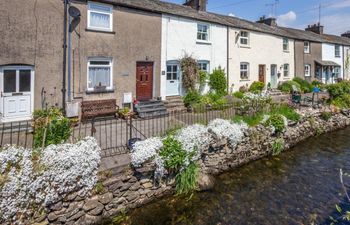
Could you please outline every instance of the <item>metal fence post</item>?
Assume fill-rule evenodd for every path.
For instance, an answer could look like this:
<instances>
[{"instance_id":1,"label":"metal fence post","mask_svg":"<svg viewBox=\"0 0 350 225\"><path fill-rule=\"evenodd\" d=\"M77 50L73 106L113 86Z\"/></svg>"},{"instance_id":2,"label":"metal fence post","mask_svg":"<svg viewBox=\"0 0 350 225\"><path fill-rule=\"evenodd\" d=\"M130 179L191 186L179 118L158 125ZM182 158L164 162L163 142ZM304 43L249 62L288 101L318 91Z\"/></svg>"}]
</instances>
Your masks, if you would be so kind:
<instances>
[{"instance_id":1,"label":"metal fence post","mask_svg":"<svg viewBox=\"0 0 350 225\"><path fill-rule=\"evenodd\" d=\"M132 139L133 138L132 133L132 117L131 115L129 120L130 128L129 132L130 138L128 139ZM127 141L128 141L128 140L127 139Z\"/></svg>"},{"instance_id":2,"label":"metal fence post","mask_svg":"<svg viewBox=\"0 0 350 225\"><path fill-rule=\"evenodd\" d=\"M94 137L94 133L96 132L95 125L94 126L95 122L95 119L93 118L91 122L91 137Z\"/></svg>"}]
</instances>

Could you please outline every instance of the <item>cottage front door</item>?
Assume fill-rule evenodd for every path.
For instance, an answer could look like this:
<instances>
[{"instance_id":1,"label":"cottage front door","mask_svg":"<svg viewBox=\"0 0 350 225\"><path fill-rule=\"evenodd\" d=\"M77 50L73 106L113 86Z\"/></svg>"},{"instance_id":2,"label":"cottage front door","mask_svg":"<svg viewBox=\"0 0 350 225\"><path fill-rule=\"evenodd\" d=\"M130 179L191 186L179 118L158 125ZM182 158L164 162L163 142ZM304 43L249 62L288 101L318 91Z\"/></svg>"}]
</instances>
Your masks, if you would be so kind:
<instances>
[{"instance_id":1,"label":"cottage front door","mask_svg":"<svg viewBox=\"0 0 350 225\"><path fill-rule=\"evenodd\" d=\"M277 75L278 77L277 70L277 65L273 64L272 66L271 64L271 88L275 88L273 89L277 88L278 83L278 79Z\"/></svg>"},{"instance_id":2,"label":"cottage front door","mask_svg":"<svg viewBox=\"0 0 350 225\"><path fill-rule=\"evenodd\" d=\"M143 101L147 101L151 99L152 99L153 95L153 62L137 62L136 77L136 96L137 100Z\"/></svg>"},{"instance_id":3,"label":"cottage front door","mask_svg":"<svg viewBox=\"0 0 350 225\"><path fill-rule=\"evenodd\" d=\"M0 69L0 73L1 105L1 121L4 122L26 120L31 118L31 114L33 110L34 84L34 71L32 67L4 67Z\"/></svg>"},{"instance_id":4,"label":"cottage front door","mask_svg":"<svg viewBox=\"0 0 350 225\"><path fill-rule=\"evenodd\" d=\"M265 84L265 77L266 65L259 65L259 81Z\"/></svg>"}]
</instances>

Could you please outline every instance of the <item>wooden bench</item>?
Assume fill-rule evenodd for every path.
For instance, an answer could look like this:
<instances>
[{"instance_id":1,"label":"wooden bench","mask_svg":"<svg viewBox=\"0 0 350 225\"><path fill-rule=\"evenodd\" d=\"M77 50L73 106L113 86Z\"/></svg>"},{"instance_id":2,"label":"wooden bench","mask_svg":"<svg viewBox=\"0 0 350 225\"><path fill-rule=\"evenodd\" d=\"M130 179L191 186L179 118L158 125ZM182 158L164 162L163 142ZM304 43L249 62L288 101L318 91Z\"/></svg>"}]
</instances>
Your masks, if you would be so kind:
<instances>
[{"instance_id":1,"label":"wooden bench","mask_svg":"<svg viewBox=\"0 0 350 225\"><path fill-rule=\"evenodd\" d=\"M82 112L81 117L81 121L84 122L88 120L94 119L98 117L109 116L117 116L117 113L120 107L116 105L116 99L109 99L107 100L101 100L87 101L83 101L81 104L81 110Z\"/></svg>"}]
</instances>

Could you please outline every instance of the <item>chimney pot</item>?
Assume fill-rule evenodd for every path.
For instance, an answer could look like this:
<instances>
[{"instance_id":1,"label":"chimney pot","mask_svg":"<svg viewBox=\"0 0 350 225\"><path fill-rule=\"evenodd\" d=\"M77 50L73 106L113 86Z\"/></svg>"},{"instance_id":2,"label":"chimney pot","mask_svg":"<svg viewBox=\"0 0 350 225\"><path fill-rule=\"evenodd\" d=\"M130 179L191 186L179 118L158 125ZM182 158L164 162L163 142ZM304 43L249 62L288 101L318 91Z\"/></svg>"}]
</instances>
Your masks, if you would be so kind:
<instances>
[{"instance_id":1,"label":"chimney pot","mask_svg":"<svg viewBox=\"0 0 350 225\"><path fill-rule=\"evenodd\" d=\"M319 34L323 34L324 26L323 26L319 23L312 25L308 25L308 27L304 30L309 31Z\"/></svg>"},{"instance_id":2,"label":"chimney pot","mask_svg":"<svg viewBox=\"0 0 350 225\"><path fill-rule=\"evenodd\" d=\"M277 26L276 18L272 17L267 18L264 16L262 16L259 21L255 21L258 23L262 23L270 26L275 26L273 27Z\"/></svg>"},{"instance_id":3,"label":"chimney pot","mask_svg":"<svg viewBox=\"0 0 350 225\"><path fill-rule=\"evenodd\" d=\"M186 0L186 1L183 5L189 6L194 9L200 11L206 11L207 9L207 0Z\"/></svg>"}]
</instances>

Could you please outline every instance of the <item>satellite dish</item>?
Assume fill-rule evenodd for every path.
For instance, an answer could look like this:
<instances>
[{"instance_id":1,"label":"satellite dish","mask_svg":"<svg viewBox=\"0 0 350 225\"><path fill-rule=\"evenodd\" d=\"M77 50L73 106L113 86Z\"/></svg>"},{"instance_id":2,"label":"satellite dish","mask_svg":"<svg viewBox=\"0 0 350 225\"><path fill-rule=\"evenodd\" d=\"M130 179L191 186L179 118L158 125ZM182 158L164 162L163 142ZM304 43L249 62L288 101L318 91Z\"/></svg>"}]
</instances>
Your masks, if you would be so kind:
<instances>
[{"instance_id":1,"label":"satellite dish","mask_svg":"<svg viewBox=\"0 0 350 225\"><path fill-rule=\"evenodd\" d=\"M81 15L80 10L77 8L73 6L70 6L68 11L70 16L76 19L77 17L78 19Z\"/></svg>"}]
</instances>

